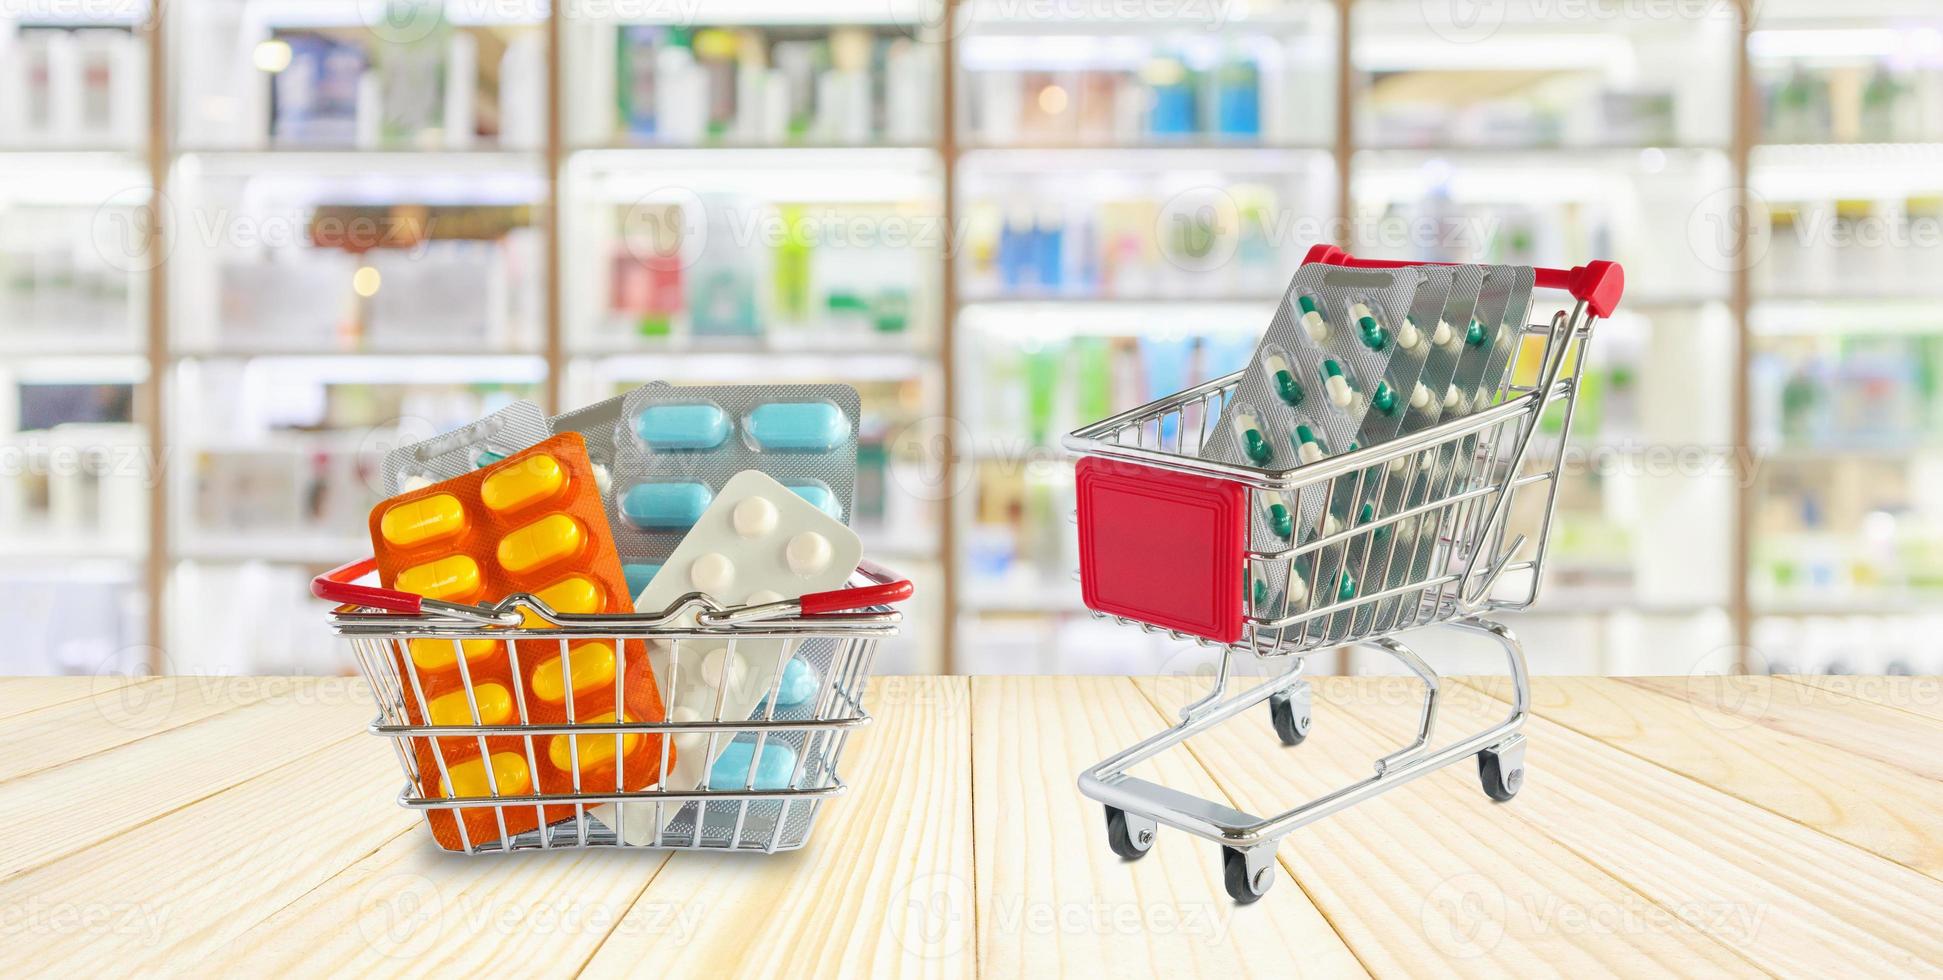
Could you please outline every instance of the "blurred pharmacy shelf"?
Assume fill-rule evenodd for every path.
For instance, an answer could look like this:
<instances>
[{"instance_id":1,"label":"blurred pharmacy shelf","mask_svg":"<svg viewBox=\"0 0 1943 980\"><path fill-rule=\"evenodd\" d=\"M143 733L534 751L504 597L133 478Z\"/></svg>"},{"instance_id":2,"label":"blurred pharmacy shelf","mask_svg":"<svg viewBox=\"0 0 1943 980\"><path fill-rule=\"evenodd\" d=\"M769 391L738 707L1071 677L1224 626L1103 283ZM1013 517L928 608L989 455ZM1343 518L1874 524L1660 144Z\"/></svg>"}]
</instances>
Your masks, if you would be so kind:
<instances>
[{"instance_id":1,"label":"blurred pharmacy shelf","mask_svg":"<svg viewBox=\"0 0 1943 980\"><path fill-rule=\"evenodd\" d=\"M1728 649L1751 667L1918 669L1925 605L1943 596L1943 515L1922 491L1943 474L1943 320L1943 36L1924 0L1764 0L1744 34L1733 3L1608 13L1498 4L1486 19L1445 22L1417 0L1245 0L1209 5L1020 4L994 0L742 0L697 7L443 0L210 0L128 9L89 21L52 0L22 0L0 23L0 451L29 464L0 482L1 576L49 659L0 669L342 670L303 587L310 574L359 550L382 451L522 396L578 405L647 381L849 381L864 393L859 526L871 550L920 582L911 631L879 659L883 671L1184 672L1193 656L1091 621L1079 604L1071 552L1072 468L1056 444L1070 428L1243 365L1301 252L1323 240L1372 256L1561 265L1618 258L1633 290L1593 347L1570 446L1547 597L1519 628L1564 655L1543 672L1682 673ZM1752 116L1736 118L1736 77L1746 74Z\"/></svg>"}]
</instances>

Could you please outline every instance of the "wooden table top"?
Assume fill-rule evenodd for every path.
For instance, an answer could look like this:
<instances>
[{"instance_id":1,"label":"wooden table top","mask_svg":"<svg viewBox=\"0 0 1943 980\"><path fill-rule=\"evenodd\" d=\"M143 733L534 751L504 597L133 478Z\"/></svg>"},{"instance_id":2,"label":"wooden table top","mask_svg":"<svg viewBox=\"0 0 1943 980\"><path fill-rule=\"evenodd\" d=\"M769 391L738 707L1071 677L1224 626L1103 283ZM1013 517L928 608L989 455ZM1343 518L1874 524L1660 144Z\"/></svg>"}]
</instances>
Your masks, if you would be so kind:
<instances>
[{"instance_id":1,"label":"wooden table top","mask_svg":"<svg viewBox=\"0 0 1943 980\"><path fill-rule=\"evenodd\" d=\"M822 812L806 850L770 856L603 850L472 858L439 853L419 820L393 803L402 782L392 748L363 729L374 713L360 684L337 678L0 679L0 960L33 971L319 973L617 974L647 970L714 975L1045 975L1056 970L1117 975L1377 975L1652 972L1877 976L1943 972L1943 678L1538 679L1525 789L1509 804L1490 803L1466 761L1292 833L1279 847L1279 886L1249 907L1225 897L1216 846L1165 827L1145 860L1124 863L1108 850L1100 808L1075 790L1079 770L1162 727L1199 688L1181 678L885 678L869 685L874 724L854 737L842 765L853 789ZM1259 709L1148 763L1141 775L1257 813L1272 813L1368 773L1371 760L1407 740L1418 709L1414 684L1398 678L1315 679L1315 728L1302 746L1283 748ZM1438 732L1453 738L1503 712L1501 680L1451 684Z\"/></svg>"}]
</instances>

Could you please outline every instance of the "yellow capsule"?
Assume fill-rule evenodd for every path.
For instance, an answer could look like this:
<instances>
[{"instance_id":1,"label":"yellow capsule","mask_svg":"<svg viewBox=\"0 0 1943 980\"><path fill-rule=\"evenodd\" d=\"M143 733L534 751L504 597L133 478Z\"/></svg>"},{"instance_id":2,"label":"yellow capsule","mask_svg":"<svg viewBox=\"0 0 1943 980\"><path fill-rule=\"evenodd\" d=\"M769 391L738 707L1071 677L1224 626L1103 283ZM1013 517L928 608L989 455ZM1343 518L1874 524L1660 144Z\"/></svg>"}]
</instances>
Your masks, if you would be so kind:
<instances>
[{"instance_id":1,"label":"yellow capsule","mask_svg":"<svg viewBox=\"0 0 1943 980\"><path fill-rule=\"evenodd\" d=\"M491 757L493 780L500 796L527 794L532 786L530 770L525 759L519 752L495 752ZM487 781L484 760L475 757L448 767L449 779L443 783L447 798L492 796L493 787Z\"/></svg>"},{"instance_id":2,"label":"yellow capsule","mask_svg":"<svg viewBox=\"0 0 1943 980\"><path fill-rule=\"evenodd\" d=\"M535 592L535 596L557 612L577 614L600 612L605 600L604 590L599 583L585 576L575 575L561 580ZM523 626L527 628L543 628L549 625L544 619L527 610L523 615Z\"/></svg>"},{"instance_id":3,"label":"yellow capsule","mask_svg":"<svg viewBox=\"0 0 1943 980\"><path fill-rule=\"evenodd\" d=\"M481 481L480 492L482 502L495 513L505 513L518 510L551 498L560 492L568 482L568 472L555 457L539 453L504 466Z\"/></svg>"},{"instance_id":4,"label":"yellow capsule","mask_svg":"<svg viewBox=\"0 0 1943 980\"><path fill-rule=\"evenodd\" d=\"M386 542L401 548L411 548L458 535L465 530L468 522L464 509L457 497L448 493L439 493L394 505L385 512L380 521L380 534Z\"/></svg>"},{"instance_id":5,"label":"yellow capsule","mask_svg":"<svg viewBox=\"0 0 1943 980\"><path fill-rule=\"evenodd\" d=\"M615 752L615 738L612 733L573 736L555 735L549 740L548 757L556 769L572 772L574 764L573 752L577 751L579 768L582 773L612 764ZM632 753L641 737L637 732L621 736L623 754ZM608 723L616 719L612 711L584 720L594 723ZM630 717L625 720L631 723L634 719ZM571 738L574 743L571 749L569 743Z\"/></svg>"},{"instance_id":6,"label":"yellow capsule","mask_svg":"<svg viewBox=\"0 0 1943 980\"><path fill-rule=\"evenodd\" d=\"M396 589L428 598L451 601L461 601L475 597L482 587L480 568L473 559L464 555L453 555L404 569L399 572L394 583Z\"/></svg>"},{"instance_id":7,"label":"yellow capsule","mask_svg":"<svg viewBox=\"0 0 1943 980\"><path fill-rule=\"evenodd\" d=\"M420 638L407 641L412 661L419 669L427 671L440 671L451 669L456 662L452 640L438 638ZM474 665L500 648L500 641L491 639L469 639L458 641L468 665Z\"/></svg>"},{"instance_id":8,"label":"yellow capsule","mask_svg":"<svg viewBox=\"0 0 1943 980\"><path fill-rule=\"evenodd\" d=\"M478 711L478 724L493 725L507 723L514 716L514 701L506 686L488 682L475 688ZM439 726L475 724L465 691L461 689L432 699L428 711L431 724Z\"/></svg>"},{"instance_id":9,"label":"yellow capsule","mask_svg":"<svg viewBox=\"0 0 1943 980\"><path fill-rule=\"evenodd\" d=\"M510 573L519 574L535 568L578 555L586 545L588 537L585 527L577 518L556 512L506 534L497 545L498 563Z\"/></svg>"},{"instance_id":10,"label":"yellow capsule","mask_svg":"<svg viewBox=\"0 0 1943 980\"><path fill-rule=\"evenodd\" d=\"M570 668L574 693L578 696L613 684L616 667L614 647L606 641L592 640L571 644L569 650ZM564 700L566 682L562 675L559 656L546 659L535 667L531 675L531 690L534 696L548 703L558 703Z\"/></svg>"}]
</instances>

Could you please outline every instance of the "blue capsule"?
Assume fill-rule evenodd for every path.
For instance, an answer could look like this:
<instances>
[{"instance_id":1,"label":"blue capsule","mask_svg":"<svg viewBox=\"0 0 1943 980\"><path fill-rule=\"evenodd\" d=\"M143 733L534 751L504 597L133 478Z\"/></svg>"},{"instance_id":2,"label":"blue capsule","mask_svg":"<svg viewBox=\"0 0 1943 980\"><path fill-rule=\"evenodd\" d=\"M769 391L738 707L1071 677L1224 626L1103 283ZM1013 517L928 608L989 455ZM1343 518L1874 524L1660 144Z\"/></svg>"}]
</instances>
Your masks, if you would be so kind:
<instances>
[{"instance_id":1,"label":"blue capsule","mask_svg":"<svg viewBox=\"0 0 1943 980\"><path fill-rule=\"evenodd\" d=\"M787 488L834 519L841 521L843 517L841 507L831 490L821 483L789 483Z\"/></svg>"},{"instance_id":2,"label":"blue capsule","mask_svg":"<svg viewBox=\"0 0 1943 980\"><path fill-rule=\"evenodd\" d=\"M637 529L684 529L693 527L713 500L713 492L703 484L691 482L668 483L643 483L630 488L622 497L619 507L621 518Z\"/></svg>"},{"instance_id":3,"label":"blue capsule","mask_svg":"<svg viewBox=\"0 0 1943 980\"><path fill-rule=\"evenodd\" d=\"M741 790L749 781L751 761L754 754L754 742L746 740L737 740L724 747L710 769L708 789ZM788 788L796 763L796 753L790 746L772 740L765 743L756 769L753 790L772 791Z\"/></svg>"},{"instance_id":4,"label":"blue capsule","mask_svg":"<svg viewBox=\"0 0 1943 980\"><path fill-rule=\"evenodd\" d=\"M715 448L727 439L730 429L728 417L720 408L711 403L657 405L646 408L632 421L635 433L650 450L703 450Z\"/></svg>"},{"instance_id":5,"label":"blue capsule","mask_svg":"<svg viewBox=\"0 0 1943 980\"><path fill-rule=\"evenodd\" d=\"M822 452L834 449L846 442L849 432L848 421L840 408L828 402L767 403L748 414L746 425L749 436L760 450Z\"/></svg>"}]
</instances>

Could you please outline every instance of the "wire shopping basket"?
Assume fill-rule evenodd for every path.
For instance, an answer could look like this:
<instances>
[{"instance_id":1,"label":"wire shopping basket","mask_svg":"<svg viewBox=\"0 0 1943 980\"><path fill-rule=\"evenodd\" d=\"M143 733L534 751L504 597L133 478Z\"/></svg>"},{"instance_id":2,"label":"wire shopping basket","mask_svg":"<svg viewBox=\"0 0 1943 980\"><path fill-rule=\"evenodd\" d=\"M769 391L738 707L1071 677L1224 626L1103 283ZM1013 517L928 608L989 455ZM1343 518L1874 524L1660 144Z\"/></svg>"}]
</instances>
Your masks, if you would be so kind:
<instances>
[{"instance_id":1,"label":"wire shopping basket","mask_svg":"<svg viewBox=\"0 0 1943 980\"><path fill-rule=\"evenodd\" d=\"M485 607L457 604L358 583L376 564L368 557L315 578L314 595L341 604L328 615L332 632L347 637L379 707L369 730L392 743L407 781L398 803L428 813L441 846L474 854L595 845L775 852L805 845L821 803L846 791L837 768L848 734L869 721L862 698L878 639L895 634L902 615L890 607L913 594L910 581L871 562L862 563L845 588L776 602L726 607L700 593L688 593L660 614L565 614L522 592ZM614 704L621 704L623 679L654 670L666 692L676 690L683 675L707 677L716 693L713 708L671 704L664 722L630 720L535 722L522 683L495 692L473 681L480 664L499 657L518 678L522 659L558 656L566 719L575 719L576 655L613 657ZM418 709L428 701L413 643L449 644L463 691L457 715L471 724L449 724ZM500 754L533 773L548 753L565 751L571 786L516 791L499 768ZM652 774L682 773L674 758L700 758L705 776L689 783L666 779L642 787L643 773L627 774L626 758L641 744L660 755ZM458 794L447 757L458 742L476 744L485 793ZM766 685L754 718L725 710L727 691L737 683ZM759 676L739 676L732 667L748 660L775 664ZM511 716L496 724L483 722L482 705Z\"/></svg>"},{"instance_id":2,"label":"wire shopping basket","mask_svg":"<svg viewBox=\"0 0 1943 980\"><path fill-rule=\"evenodd\" d=\"M1094 616L1222 650L1210 692L1180 710L1180 722L1083 772L1081 792L1105 805L1110 846L1129 860L1146 854L1161 823L1222 844L1225 887L1238 902L1254 901L1269 887L1276 843L1295 829L1442 766L1476 754L1485 791L1501 803L1516 794L1524 779L1523 725L1531 696L1522 648L1512 632L1482 614L1527 608L1537 597L1559 485L1559 474L1593 325L1615 311L1624 289L1623 270L1611 262L1598 262L1569 270L1537 270L1536 287L1567 292L1572 302L1544 324L1528 324L1492 406L1383 443L1293 468L1265 469L1198 458L1244 377L1239 371L1074 431L1062 443L1078 455L1077 494L1082 592ZM1374 762L1374 775L1273 816L1259 817L1127 774L1127 769L1266 700L1279 738L1290 746L1305 739L1311 722L1311 691L1301 676L1307 653L1360 645L1391 656L1426 684L1414 742ZM1501 723L1431 753L1440 677L1396 636L1440 624L1489 637L1503 649L1514 690L1512 710ZM1349 521L1328 523L1314 537L1268 551L1250 547L1247 516L1303 494L1323 494L1322 500L1381 501ZM1267 681L1230 695L1236 660L1244 657L1280 667ZM1317 246L1305 261L1376 270L1418 264L1354 259L1335 247ZM1539 437L1545 419L1556 419L1556 431ZM1287 584L1273 594L1260 585L1270 580ZM1518 363L1535 351L1536 372Z\"/></svg>"}]
</instances>

